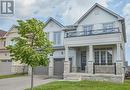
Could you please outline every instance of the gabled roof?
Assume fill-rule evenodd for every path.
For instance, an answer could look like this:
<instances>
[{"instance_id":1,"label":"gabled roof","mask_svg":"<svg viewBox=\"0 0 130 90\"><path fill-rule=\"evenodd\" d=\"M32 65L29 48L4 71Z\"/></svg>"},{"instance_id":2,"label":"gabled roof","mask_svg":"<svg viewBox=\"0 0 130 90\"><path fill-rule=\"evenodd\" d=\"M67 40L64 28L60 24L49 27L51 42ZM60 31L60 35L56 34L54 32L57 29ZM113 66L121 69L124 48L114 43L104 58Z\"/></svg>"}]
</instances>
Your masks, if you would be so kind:
<instances>
[{"instance_id":1,"label":"gabled roof","mask_svg":"<svg viewBox=\"0 0 130 90\"><path fill-rule=\"evenodd\" d=\"M95 3L84 15L80 18L79 19L75 24L77 24L81 22L91 11L97 7L98 7L105 11L118 18L118 20L120 20L124 19L124 18L110 10L104 7L97 3Z\"/></svg>"},{"instance_id":2,"label":"gabled roof","mask_svg":"<svg viewBox=\"0 0 130 90\"><path fill-rule=\"evenodd\" d=\"M0 38L2 38L6 33L6 31L0 30Z\"/></svg>"},{"instance_id":3,"label":"gabled roof","mask_svg":"<svg viewBox=\"0 0 130 90\"><path fill-rule=\"evenodd\" d=\"M16 28L16 25L12 25L8 32L12 30L14 28Z\"/></svg>"},{"instance_id":4,"label":"gabled roof","mask_svg":"<svg viewBox=\"0 0 130 90\"><path fill-rule=\"evenodd\" d=\"M55 22L58 26L63 27L64 27L61 23L54 19L54 18L51 17L46 21L45 26L51 21Z\"/></svg>"},{"instance_id":5,"label":"gabled roof","mask_svg":"<svg viewBox=\"0 0 130 90\"><path fill-rule=\"evenodd\" d=\"M4 35L5 38L7 34L10 33L13 28L16 28L16 25L12 25L8 32Z\"/></svg>"}]
</instances>

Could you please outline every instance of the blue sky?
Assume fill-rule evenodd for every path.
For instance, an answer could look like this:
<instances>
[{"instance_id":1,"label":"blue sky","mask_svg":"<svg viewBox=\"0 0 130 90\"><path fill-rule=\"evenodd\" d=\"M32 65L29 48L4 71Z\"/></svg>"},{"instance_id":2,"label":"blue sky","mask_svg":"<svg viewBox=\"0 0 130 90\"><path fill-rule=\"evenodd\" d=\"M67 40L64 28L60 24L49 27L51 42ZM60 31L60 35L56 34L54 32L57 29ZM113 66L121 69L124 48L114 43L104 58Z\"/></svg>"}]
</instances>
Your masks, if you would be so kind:
<instances>
[{"instance_id":1,"label":"blue sky","mask_svg":"<svg viewBox=\"0 0 130 90\"><path fill-rule=\"evenodd\" d=\"M56 19L63 24L66 25L72 24L78 20L93 4L98 3L111 10L124 17L126 21L126 32L127 36L126 51L126 60L128 60L130 66L130 0L15 0L15 12L14 16L10 17L0 17L0 29L8 31L10 27L14 24L18 24L16 22L17 19L28 19L33 17L38 19L42 21L46 21L49 17L52 17Z\"/></svg>"}]
</instances>

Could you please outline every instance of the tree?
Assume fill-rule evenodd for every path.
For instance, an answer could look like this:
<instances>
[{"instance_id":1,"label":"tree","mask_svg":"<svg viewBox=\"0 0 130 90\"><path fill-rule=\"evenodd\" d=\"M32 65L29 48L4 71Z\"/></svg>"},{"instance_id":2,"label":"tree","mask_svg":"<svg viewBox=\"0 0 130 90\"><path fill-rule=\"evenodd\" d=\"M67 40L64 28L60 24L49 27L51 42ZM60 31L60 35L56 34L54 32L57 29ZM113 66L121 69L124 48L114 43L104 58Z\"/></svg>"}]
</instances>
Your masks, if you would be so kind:
<instances>
[{"instance_id":1,"label":"tree","mask_svg":"<svg viewBox=\"0 0 130 90\"><path fill-rule=\"evenodd\" d=\"M18 26L15 27L18 29L18 33L20 36L21 37L16 37L11 40L16 43L15 45L11 45L7 46L7 49L10 51L12 60L16 61L20 61L22 63L27 64L27 65L32 67L31 72L32 72L31 75L31 90L33 89L33 68L37 66L47 66L49 62L48 57L53 51L52 46L52 42L49 41L47 37L47 33L46 32L45 33L43 29L45 25L44 23L40 21L33 18L25 21L21 20L16 21L18 22Z\"/></svg>"}]
</instances>

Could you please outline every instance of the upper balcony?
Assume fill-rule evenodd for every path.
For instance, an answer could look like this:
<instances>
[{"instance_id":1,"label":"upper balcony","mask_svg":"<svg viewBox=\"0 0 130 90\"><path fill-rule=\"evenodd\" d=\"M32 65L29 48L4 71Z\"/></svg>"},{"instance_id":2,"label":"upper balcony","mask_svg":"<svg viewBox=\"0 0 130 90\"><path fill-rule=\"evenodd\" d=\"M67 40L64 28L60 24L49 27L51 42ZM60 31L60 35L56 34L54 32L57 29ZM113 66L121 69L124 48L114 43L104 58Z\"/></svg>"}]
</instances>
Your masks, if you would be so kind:
<instances>
[{"instance_id":1,"label":"upper balcony","mask_svg":"<svg viewBox=\"0 0 130 90\"><path fill-rule=\"evenodd\" d=\"M122 42L122 37L121 32L119 28L110 28L106 29L100 29L87 31L83 30L85 31L75 31L77 30L69 31L65 31L65 33L64 44L70 46L70 47L73 46L71 47L76 46L84 46L92 44L93 45L109 44L115 44L121 42Z\"/></svg>"},{"instance_id":2,"label":"upper balcony","mask_svg":"<svg viewBox=\"0 0 130 90\"><path fill-rule=\"evenodd\" d=\"M106 29L100 29L87 31L83 30L85 31L66 31L65 34L65 38L77 37L84 36L97 35L108 34L117 33L121 32L119 30L119 28L110 28Z\"/></svg>"}]
</instances>

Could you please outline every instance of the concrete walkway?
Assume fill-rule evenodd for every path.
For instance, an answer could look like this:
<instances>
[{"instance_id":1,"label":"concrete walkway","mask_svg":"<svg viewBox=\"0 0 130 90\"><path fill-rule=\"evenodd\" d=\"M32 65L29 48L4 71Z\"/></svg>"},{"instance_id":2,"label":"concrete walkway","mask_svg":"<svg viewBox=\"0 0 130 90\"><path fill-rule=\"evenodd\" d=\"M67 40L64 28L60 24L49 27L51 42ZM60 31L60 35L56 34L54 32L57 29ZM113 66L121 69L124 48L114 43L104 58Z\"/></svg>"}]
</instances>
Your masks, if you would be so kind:
<instances>
[{"instance_id":1,"label":"concrete walkway","mask_svg":"<svg viewBox=\"0 0 130 90\"><path fill-rule=\"evenodd\" d=\"M0 90L23 90L27 88L30 88L30 76L25 76L23 77L10 78L6 79L0 79ZM45 79L45 77L43 76L34 76L34 86L35 86L48 83L51 82L59 80L57 79Z\"/></svg>"}]
</instances>

